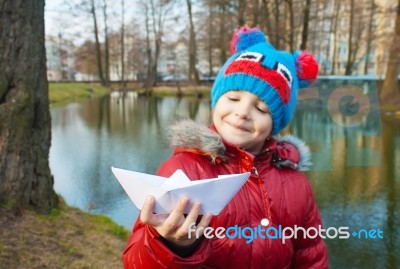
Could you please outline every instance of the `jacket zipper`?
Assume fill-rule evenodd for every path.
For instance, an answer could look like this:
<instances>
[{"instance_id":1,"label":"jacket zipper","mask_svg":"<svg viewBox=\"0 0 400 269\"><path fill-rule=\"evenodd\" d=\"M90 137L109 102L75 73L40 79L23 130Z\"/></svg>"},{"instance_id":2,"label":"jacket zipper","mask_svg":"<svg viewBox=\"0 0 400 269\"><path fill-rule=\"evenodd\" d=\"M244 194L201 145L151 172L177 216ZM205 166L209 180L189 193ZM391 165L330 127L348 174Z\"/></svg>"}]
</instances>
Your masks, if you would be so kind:
<instances>
[{"instance_id":1,"label":"jacket zipper","mask_svg":"<svg viewBox=\"0 0 400 269\"><path fill-rule=\"evenodd\" d=\"M257 168L254 165L252 169L252 170L257 177L259 186L260 187L263 205L264 206L265 216L268 220L270 224L272 223L271 218L270 207L269 203L268 194L267 192L263 181L259 175ZM270 253L271 246L272 242L271 239L267 238L267 243L265 246L265 253Z\"/></svg>"}]
</instances>

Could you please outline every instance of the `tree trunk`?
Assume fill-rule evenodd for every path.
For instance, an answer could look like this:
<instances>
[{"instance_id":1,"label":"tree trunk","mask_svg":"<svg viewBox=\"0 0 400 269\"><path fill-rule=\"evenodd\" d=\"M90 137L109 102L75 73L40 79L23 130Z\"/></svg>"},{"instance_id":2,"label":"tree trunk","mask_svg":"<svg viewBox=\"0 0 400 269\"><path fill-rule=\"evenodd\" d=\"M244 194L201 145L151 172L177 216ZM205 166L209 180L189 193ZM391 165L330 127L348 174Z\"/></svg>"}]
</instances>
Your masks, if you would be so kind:
<instances>
[{"instance_id":1,"label":"tree trunk","mask_svg":"<svg viewBox=\"0 0 400 269\"><path fill-rule=\"evenodd\" d=\"M243 1L246 3L245 8L245 25L249 27L257 27L259 23L259 19L260 13L259 8L259 1L257 0L249 0L247 1Z\"/></svg>"},{"instance_id":2,"label":"tree trunk","mask_svg":"<svg viewBox=\"0 0 400 269\"><path fill-rule=\"evenodd\" d=\"M281 40L281 31L282 31L280 23L281 20L280 7L281 4L279 0L275 0L275 28L274 35L275 39L273 43L276 49L281 49L281 44L280 46Z\"/></svg>"},{"instance_id":3,"label":"tree trunk","mask_svg":"<svg viewBox=\"0 0 400 269\"><path fill-rule=\"evenodd\" d=\"M94 32L96 48L96 58L97 62L98 76L100 80L102 85L105 85L106 83L104 77L102 63L101 56L100 41L99 43L98 30L97 21L95 9L95 5L94 0L91 0L91 12L93 20L94 26Z\"/></svg>"},{"instance_id":4,"label":"tree trunk","mask_svg":"<svg viewBox=\"0 0 400 269\"><path fill-rule=\"evenodd\" d=\"M237 18L238 27L244 26L246 21L245 17L246 9L246 0L238 0Z\"/></svg>"},{"instance_id":5,"label":"tree trunk","mask_svg":"<svg viewBox=\"0 0 400 269\"><path fill-rule=\"evenodd\" d=\"M260 24L265 26L267 36L271 36L273 32L272 29L272 18L270 10L268 4L266 0L262 0L262 5L260 9L262 10L261 15ZM272 42L271 38L267 38L270 39L267 41Z\"/></svg>"},{"instance_id":6,"label":"tree trunk","mask_svg":"<svg viewBox=\"0 0 400 269\"><path fill-rule=\"evenodd\" d=\"M163 29L165 21L165 16L170 13L169 7L170 9L172 6L172 2L166 1L156 1L153 0L149 1L144 1L141 3L145 6L146 14L146 39L147 51L149 63L148 73L146 81L146 95L149 96L152 94L152 89L156 84L157 79L158 63L159 57L161 53L162 38L163 34ZM152 54L150 40L150 34L152 35L153 39L154 55ZM150 22L153 30L150 32Z\"/></svg>"},{"instance_id":7,"label":"tree trunk","mask_svg":"<svg viewBox=\"0 0 400 269\"><path fill-rule=\"evenodd\" d=\"M126 85L125 78L125 62L124 64L125 58L125 26L124 21L125 7L124 0L122 0L121 5L121 80L123 89L125 90Z\"/></svg>"},{"instance_id":8,"label":"tree trunk","mask_svg":"<svg viewBox=\"0 0 400 269\"><path fill-rule=\"evenodd\" d=\"M213 28L212 17L213 19L212 4L210 0L209 0L208 5L209 14L208 25L208 54L209 68L209 72L208 70L210 77L213 73L213 57L212 53L213 43L212 45L213 37Z\"/></svg>"},{"instance_id":9,"label":"tree trunk","mask_svg":"<svg viewBox=\"0 0 400 269\"><path fill-rule=\"evenodd\" d=\"M307 46L308 33L308 29L310 13L311 0L306 0L305 6L304 9L303 28L302 31L302 39L300 47L301 50L306 50Z\"/></svg>"},{"instance_id":10,"label":"tree trunk","mask_svg":"<svg viewBox=\"0 0 400 269\"><path fill-rule=\"evenodd\" d=\"M195 31L193 22L192 9L192 4L191 0L186 0L187 4L189 19L190 28L189 45L189 81L193 82L197 85L199 81L199 78L198 73L196 67L196 51L197 53L196 46L196 42Z\"/></svg>"},{"instance_id":11,"label":"tree trunk","mask_svg":"<svg viewBox=\"0 0 400 269\"><path fill-rule=\"evenodd\" d=\"M147 64L146 81L145 83L146 95L150 97L153 85L151 73L152 69L152 62L153 62L152 58L152 54L150 40L150 26L149 7L147 3L144 3L143 5L145 9L145 19L146 39L146 48Z\"/></svg>"},{"instance_id":12,"label":"tree trunk","mask_svg":"<svg viewBox=\"0 0 400 269\"><path fill-rule=\"evenodd\" d=\"M155 2L151 1L152 15L153 25L154 47L155 48L154 55L154 59L151 71L151 76L152 86L156 86L157 78L158 65L159 57L161 53L162 38L163 32L163 25L164 21L163 14L164 11L162 3L155 3L159 6L157 8L154 3Z\"/></svg>"},{"instance_id":13,"label":"tree trunk","mask_svg":"<svg viewBox=\"0 0 400 269\"><path fill-rule=\"evenodd\" d=\"M345 75L351 75L352 70L354 62L352 61L353 55L353 44L354 24L354 12L355 0L351 0L350 3L350 15L349 28L348 47L347 63L346 64Z\"/></svg>"},{"instance_id":14,"label":"tree trunk","mask_svg":"<svg viewBox=\"0 0 400 269\"><path fill-rule=\"evenodd\" d=\"M330 42L330 40L327 44L325 54L325 64L323 65L323 69L322 74L326 75L327 73L328 75L329 61L331 59L329 59L331 48L333 42ZM328 16L330 18L329 35L329 36L333 35L334 30L333 32L335 21L335 16L334 11L335 13L335 7L337 4L337 0L334 0L333 3L331 2L334 8L331 15L330 13ZM333 61L330 62L331 66L331 71L333 67Z\"/></svg>"},{"instance_id":15,"label":"tree trunk","mask_svg":"<svg viewBox=\"0 0 400 269\"><path fill-rule=\"evenodd\" d=\"M105 85L109 86L110 76L110 72L109 47L108 31L107 18L107 5L106 0L103 0L103 14L104 22L105 48L105 72L104 79Z\"/></svg>"},{"instance_id":16,"label":"tree trunk","mask_svg":"<svg viewBox=\"0 0 400 269\"><path fill-rule=\"evenodd\" d=\"M294 33L295 29L294 20L293 3L293 1L291 0L286 0L288 7L289 10L288 11L290 28L289 31L289 47L291 52L295 51L294 50Z\"/></svg>"},{"instance_id":17,"label":"tree trunk","mask_svg":"<svg viewBox=\"0 0 400 269\"><path fill-rule=\"evenodd\" d=\"M398 81L400 57L400 0L398 2L394 33L391 45L387 67L386 74L382 89L380 91L380 98L382 102L388 102L392 103L399 102L400 96Z\"/></svg>"},{"instance_id":18,"label":"tree trunk","mask_svg":"<svg viewBox=\"0 0 400 269\"><path fill-rule=\"evenodd\" d=\"M0 0L0 61L0 204L17 212L27 208L36 210L37 212L48 213L54 207L58 205L58 198L53 189L53 179L48 162L51 137L51 122L49 110L48 89L46 74L46 58L44 40L44 0Z\"/></svg>"},{"instance_id":19,"label":"tree trunk","mask_svg":"<svg viewBox=\"0 0 400 269\"><path fill-rule=\"evenodd\" d=\"M219 37L220 59L220 63L222 66L225 62L227 58L226 49L226 36L225 27L226 5L224 1L223 1L219 3L220 12L221 20L220 18L219 33Z\"/></svg>"},{"instance_id":20,"label":"tree trunk","mask_svg":"<svg viewBox=\"0 0 400 269\"><path fill-rule=\"evenodd\" d=\"M373 25L374 19L375 7L374 0L370 0L370 13L368 29L367 45L365 63L364 70L364 74L367 75L368 73L370 57L369 56L371 53L371 49L373 30Z\"/></svg>"},{"instance_id":21,"label":"tree trunk","mask_svg":"<svg viewBox=\"0 0 400 269\"><path fill-rule=\"evenodd\" d=\"M339 9L341 4L341 0L336 0L334 12L333 10L333 25L334 25L332 30L333 42L333 49L332 62L332 66L331 75L335 75L336 69L336 65L338 65L337 54L338 35L337 32L339 16ZM338 68L339 69L340 69L339 65Z\"/></svg>"}]
</instances>

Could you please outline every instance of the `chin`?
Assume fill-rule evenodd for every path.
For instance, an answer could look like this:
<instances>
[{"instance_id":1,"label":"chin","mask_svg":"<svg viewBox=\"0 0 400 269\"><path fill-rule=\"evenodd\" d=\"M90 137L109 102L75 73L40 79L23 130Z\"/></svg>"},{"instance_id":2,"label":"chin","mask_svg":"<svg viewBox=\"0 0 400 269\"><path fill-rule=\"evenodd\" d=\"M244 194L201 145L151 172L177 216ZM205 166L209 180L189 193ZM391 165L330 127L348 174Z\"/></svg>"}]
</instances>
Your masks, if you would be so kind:
<instances>
[{"instance_id":1,"label":"chin","mask_svg":"<svg viewBox=\"0 0 400 269\"><path fill-rule=\"evenodd\" d=\"M244 148L246 145L245 141L239 139L235 139L233 138L231 139L226 139L226 141L234 145Z\"/></svg>"}]
</instances>

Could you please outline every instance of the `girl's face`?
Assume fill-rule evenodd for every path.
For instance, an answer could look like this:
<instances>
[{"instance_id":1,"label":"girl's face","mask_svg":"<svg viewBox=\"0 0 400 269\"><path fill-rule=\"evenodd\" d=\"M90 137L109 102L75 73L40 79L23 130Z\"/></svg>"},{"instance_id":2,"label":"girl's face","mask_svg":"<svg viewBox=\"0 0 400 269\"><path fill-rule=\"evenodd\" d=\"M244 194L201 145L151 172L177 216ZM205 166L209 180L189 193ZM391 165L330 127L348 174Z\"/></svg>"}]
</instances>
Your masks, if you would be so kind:
<instances>
[{"instance_id":1,"label":"girl's face","mask_svg":"<svg viewBox=\"0 0 400 269\"><path fill-rule=\"evenodd\" d=\"M266 104L255 95L246 91L229 91L220 97L214 108L213 115L213 122L218 132L224 140L232 144L239 146L249 152L257 155L261 150L264 144L266 139L272 131L272 117Z\"/></svg>"}]
</instances>

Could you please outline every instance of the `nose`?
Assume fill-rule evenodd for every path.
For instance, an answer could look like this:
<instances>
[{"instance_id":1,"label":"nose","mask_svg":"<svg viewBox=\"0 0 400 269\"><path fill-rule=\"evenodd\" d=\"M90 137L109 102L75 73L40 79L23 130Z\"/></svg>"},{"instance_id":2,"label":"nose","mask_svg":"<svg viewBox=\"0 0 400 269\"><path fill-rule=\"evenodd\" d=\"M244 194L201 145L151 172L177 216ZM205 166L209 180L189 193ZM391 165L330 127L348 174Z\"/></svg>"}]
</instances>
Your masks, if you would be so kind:
<instances>
[{"instance_id":1,"label":"nose","mask_svg":"<svg viewBox=\"0 0 400 269\"><path fill-rule=\"evenodd\" d=\"M250 116L250 105L244 102L239 102L235 107L235 114L238 118L243 119L248 119Z\"/></svg>"}]
</instances>

